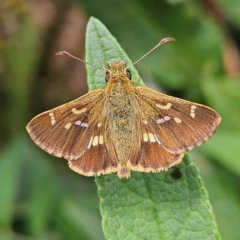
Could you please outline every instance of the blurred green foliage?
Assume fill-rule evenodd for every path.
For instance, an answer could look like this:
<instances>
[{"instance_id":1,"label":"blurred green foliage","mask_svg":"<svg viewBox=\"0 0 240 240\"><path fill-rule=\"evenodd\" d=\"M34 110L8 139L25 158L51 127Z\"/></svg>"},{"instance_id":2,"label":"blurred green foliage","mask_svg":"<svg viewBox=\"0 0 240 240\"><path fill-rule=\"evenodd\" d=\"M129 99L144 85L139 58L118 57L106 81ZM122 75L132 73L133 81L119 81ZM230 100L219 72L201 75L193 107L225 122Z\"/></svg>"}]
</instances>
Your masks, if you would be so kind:
<instances>
[{"instance_id":1,"label":"blurred green foliage","mask_svg":"<svg viewBox=\"0 0 240 240\"><path fill-rule=\"evenodd\" d=\"M103 22L118 40L133 62L137 59L164 37L170 36L178 40L169 47L154 52L136 66L147 85L152 84L152 79L162 91L172 95L211 106L222 116L223 120L215 136L201 147L191 152L192 157L199 169L210 199L222 239L240 239L239 221L240 217L240 158L240 130L239 119L240 93L239 72L231 72L228 66L237 61L226 58L227 46L239 46L238 31L240 24L239 12L240 2L235 0L222 0L216 3L225 14L232 25L215 22L212 12L202 6L206 1L142 1L138 0L128 1L88 1L84 0L72 2L62 0L57 3L49 1L36 5L27 1L9 1L5 0L0 3L0 22L1 26L0 35L0 144L0 174L1 178L0 191L0 235L2 239L104 239L101 227L101 217L94 179L80 176L68 169L66 161L49 156L32 143L25 130L25 125L36 114L76 97L65 85L67 80L60 82L54 82L59 73L51 72L54 54L51 50L58 44L57 39L63 38L62 33L64 29L73 30L65 34L65 43L74 46L73 37L77 30L73 19L78 19L80 25L84 25L88 16L95 16ZM79 52L77 45L75 55ZM239 53L237 47L234 53ZM72 83L74 88L78 83ZM77 81L86 81L84 78ZM81 63L77 63L80 69Z\"/></svg>"}]
</instances>

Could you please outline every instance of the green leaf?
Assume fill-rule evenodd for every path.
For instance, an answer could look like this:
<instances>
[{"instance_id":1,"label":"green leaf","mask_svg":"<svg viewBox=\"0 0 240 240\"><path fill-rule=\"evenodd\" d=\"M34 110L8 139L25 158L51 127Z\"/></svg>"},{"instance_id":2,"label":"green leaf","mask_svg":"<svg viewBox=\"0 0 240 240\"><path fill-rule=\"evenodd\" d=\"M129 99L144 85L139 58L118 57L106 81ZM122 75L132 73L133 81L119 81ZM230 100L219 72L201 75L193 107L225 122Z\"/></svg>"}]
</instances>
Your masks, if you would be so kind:
<instances>
[{"instance_id":1,"label":"green leaf","mask_svg":"<svg viewBox=\"0 0 240 240\"><path fill-rule=\"evenodd\" d=\"M208 103L221 115L222 119L219 129L213 139L203 146L202 150L206 152L222 165L223 165L236 174L240 175L240 163L239 159L240 151L239 145L240 147L240 127L239 123L240 115L239 109L240 101L240 97L239 93L240 85L239 78L232 79L229 77L224 77L218 78L214 77L210 71L208 71L203 74L201 85L201 89Z\"/></svg>"},{"instance_id":2,"label":"green leaf","mask_svg":"<svg viewBox=\"0 0 240 240\"><path fill-rule=\"evenodd\" d=\"M210 204L197 170L188 157L185 157L183 163L175 167L171 168L168 172L155 174L153 173L132 173L132 177L128 180L119 180L115 174L99 177L96 180L99 189L99 194L101 201L101 211L103 215L103 226L107 239L201 239L218 239L219 237Z\"/></svg>"},{"instance_id":3,"label":"green leaf","mask_svg":"<svg viewBox=\"0 0 240 240\"><path fill-rule=\"evenodd\" d=\"M4 121L9 124L3 128L10 128L13 134L17 132L25 126L26 121L26 117L28 113L28 96L30 88L29 87L30 81L36 77L34 74L37 68L39 60L41 41L40 33L33 22L27 18L19 25L18 30L14 38L13 37L9 43L6 58L6 64L8 70L6 70L4 78L4 83L6 91L8 108L7 106L6 110L6 114L2 114L3 120L6 116L8 118ZM18 121L15 121L16 116L18 116Z\"/></svg>"},{"instance_id":4,"label":"green leaf","mask_svg":"<svg viewBox=\"0 0 240 240\"><path fill-rule=\"evenodd\" d=\"M60 177L53 162L48 160L52 159L39 149L34 147L33 143L29 138L26 142L27 156L25 159L26 163L27 177L28 182L29 180L29 189L28 198L26 202L27 207L26 210L27 219L26 224L29 233L35 236L44 236L47 232L49 224L53 221L55 214L59 207L59 199L63 198L64 193L60 184Z\"/></svg>"},{"instance_id":5,"label":"green leaf","mask_svg":"<svg viewBox=\"0 0 240 240\"><path fill-rule=\"evenodd\" d=\"M73 240L78 239L86 239L84 240L91 239L91 240L95 239L99 240L104 239L100 223L100 216L98 208L98 199L95 192L94 194L90 193L91 194L85 194L78 197L74 195L68 194L68 196L63 199L61 206L61 210L60 214L57 218L58 223L58 227L64 236L63 239Z\"/></svg>"},{"instance_id":6,"label":"green leaf","mask_svg":"<svg viewBox=\"0 0 240 240\"><path fill-rule=\"evenodd\" d=\"M239 123L240 115L239 107L240 103L240 96L239 92L240 86L240 78L231 79L230 77L226 77L216 78L209 72L204 73L202 77L201 85L201 89L205 97L209 104L214 107L222 117L221 127L223 128L231 129L235 131L240 131L240 127Z\"/></svg>"},{"instance_id":7,"label":"green leaf","mask_svg":"<svg viewBox=\"0 0 240 240\"><path fill-rule=\"evenodd\" d=\"M0 159L0 174L1 178L0 191L1 192L0 199L0 226L4 226L6 228L10 226L12 217L14 215L16 208L15 202L17 197L19 186L22 163L19 159L19 156L21 156L23 147L24 147L20 138L21 137L17 137L1 152Z\"/></svg>"},{"instance_id":8,"label":"green leaf","mask_svg":"<svg viewBox=\"0 0 240 240\"><path fill-rule=\"evenodd\" d=\"M212 204L221 237L223 239L240 240L239 223L240 210L239 191L239 177L233 174L229 171L220 165L213 161L209 161L197 153L197 151L194 151L195 155L195 163L199 168L206 188L209 194L209 198ZM221 149L222 145L218 148Z\"/></svg>"},{"instance_id":9,"label":"green leaf","mask_svg":"<svg viewBox=\"0 0 240 240\"><path fill-rule=\"evenodd\" d=\"M198 172L196 168L191 161L186 155L182 163L172 168L167 172L155 173L146 173L132 172L130 179L118 179L115 173L104 176L96 177L96 182L100 199L100 204L103 221L103 229L107 239L209 239L220 239L219 235L207 194L204 188ZM105 64L111 61L125 60L128 64L131 62L114 38L100 21L92 17L87 25L86 44L86 60L99 66L102 60ZM104 72L87 65L88 79L90 90L105 86ZM136 70L131 68L134 80L138 77Z\"/></svg>"},{"instance_id":10,"label":"green leaf","mask_svg":"<svg viewBox=\"0 0 240 240\"><path fill-rule=\"evenodd\" d=\"M228 130L230 129L222 129L220 128L213 139L203 146L201 150L203 150L213 157L214 159L227 168L231 171L240 176L240 163L239 159L240 153L240 140L239 135L240 137L240 131L236 129Z\"/></svg>"}]
</instances>

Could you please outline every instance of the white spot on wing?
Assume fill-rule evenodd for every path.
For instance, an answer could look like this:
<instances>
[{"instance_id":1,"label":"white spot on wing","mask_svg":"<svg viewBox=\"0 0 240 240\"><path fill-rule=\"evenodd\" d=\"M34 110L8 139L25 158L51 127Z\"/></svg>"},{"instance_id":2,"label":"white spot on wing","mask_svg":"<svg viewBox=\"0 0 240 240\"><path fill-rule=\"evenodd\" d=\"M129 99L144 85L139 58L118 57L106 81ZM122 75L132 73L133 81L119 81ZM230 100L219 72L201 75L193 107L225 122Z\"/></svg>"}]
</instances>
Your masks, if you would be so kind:
<instances>
[{"instance_id":1,"label":"white spot on wing","mask_svg":"<svg viewBox=\"0 0 240 240\"><path fill-rule=\"evenodd\" d=\"M157 139L158 144L162 144L161 143L156 134L154 134L156 141Z\"/></svg>"},{"instance_id":2,"label":"white spot on wing","mask_svg":"<svg viewBox=\"0 0 240 240\"><path fill-rule=\"evenodd\" d=\"M171 117L166 115L167 116L165 116L162 118L160 118L156 120L157 124L160 124L165 122L171 120Z\"/></svg>"},{"instance_id":3,"label":"white spot on wing","mask_svg":"<svg viewBox=\"0 0 240 240\"><path fill-rule=\"evenodd\" d=\"M84 122L82 122L81 125L82 127L86 127L87 129L88 125L88 124Z\"/></svg>"},{"instance_id":4,"label":"white spot on wing","mask_svg":"<svg viewBox=\"0 0 240 240\"><path fill-rule=\"evenodd\" d=\"M51 123L53 126L56 122L54 115L54 113L50 112L52 113L49 113Z\"/></svg>"},{"instance_id":5,"label":"white spot on wing","mask_svg":"<svg viewBox=\"0 0 240 240\"><path fill-rule=\"evenodd\" d=\"M93 147L94 146L98 145L98 136L94 136L92 143Z\"/></svg>"},{"instance_id":6,"label":"white spot on wing","mask_svg":"<svg viewBox=\"0 0 240 240\"><path fill-rule=\"evenodd\" d=\"M91 137L87 148L90 149L92 143L93 137Z\"/></svg>"},{"instance_id":7,"label":"white spot on wing","mask_svg":"<svg viewBox=\"0 0 240 240\"><path fill-rule=\"evenodd\" d=\"M154 133L148 133L149 138L150 142L156 142L156 140L153 134Z\"/></svg>"},{"instance_id":8,"label":"white spot on wing","mask_svg":"<svg viewBox=\"0 0 240 240\"><path fill-rule=\"evenodd\" d=\"M190 115L192 118L195 118L195 113L191 112Z\"/></svg>"},{"instance_id":9,"label":"white spot on wing","mask_svg":"<svg viewBox=\"0 0 240 240\"><path fill-rule=\"evenodd\" d=\"M190 116L193 118L195 118L195 109L198 108L194 105L192 105L191 108Z\"/></svg>"},{"instance_id":10,"label":"white spot on wing","mask_svg":"<svg viewBox=\"0 0 240 240\"><path fill-rule=\"evenodd\" d=\"M149 134L145 133L144 132L143 137L144 142L147 142L148 140L148 135Z\"/></svg>"},{"instance_id":11,"label":"white spot on wing","mask_svg":"<svg viewBox=\"0 0 240 240\"><path fill-rule=\"evenodd\" d=\"M79 110L78 110L75 108L73 108L72 111L74 114L80 114L86 111L87 109L88 108L83 108Z\"/></svg>"},{"instance_id":12,"label":"white spot on wing","mask_svg":"<svg viewBox=\"0 0 240 240\"><path fill-rule=\"evenodd\" d=\"M172 104L170 103L168 103L165 105L156 104L157 107L161 109L166 109L167 110L171 108Z\"/></svg>"},{"instance_id":13,"label":"white spot on wing","mask_svg":"<svg viewBox=\"0 0 240 240\"><path fill-rule=\"evenodd\" d=\"M104 143L103 136L101 134L99 137L99 144L103 144Z\"/></svg>"},{"instance_id":14,"label":"white spot on wing","mask_svg":"<svg viewBox=\"0 0 240 240\"><path fill-rule=\"evenodd\" d=\"M159 124L164 122L164 119L162 118L158 119L157 119L156 123L157 121L157 124Z\"/></svg>"},{"instance_id":15,"label":"white spot on wing","mask_svg":"<svg viewBox=\"0 0 240 240\"><path fill-rule=\"evenodd\" d=\"M68 123L64 126L66 130L67 129L68 130L70 128L72 124L70 121L69 123Z\"/></svg>"},{"instance_id":16,"label":"white spot on wing","mask_svg":"<svg viewBox=\"0 0 240 240\"><path fill-rule=\"evenodd\" d=\"M171 119L170 116L164 116L164 121L169 121Z\"/></svg>"},{"instance_id":17,"label":"white spot on wing","mask_svg":"<svg viewBox=\"0 0 240 240\"><path fill-rule=\"evenodd\" d=\"M102 123L98 123L98 125L96 126L101 127Z\"/></svg>"},{"instance_id":18,"label":"white spot on wing","mask_svg":"<svg viewBox=\"0 0 240 240\"><path fill-rule=\"evenodd\" d=\"M180 118L176 117L174 117L174 121L177 123L181 123L182 121Z\"/></svg>"},{"instance_id":19,"label":"white spot on wing","mask_svg":"<svg viewBox=\"0 0 240 240\"><path fill-rule=\"evenodd\" d=\"M75 125L81 126L79 125L81 125L81 121L80 120L76 120L78 121L75 121Z\"/></svg>"}]
</instances>

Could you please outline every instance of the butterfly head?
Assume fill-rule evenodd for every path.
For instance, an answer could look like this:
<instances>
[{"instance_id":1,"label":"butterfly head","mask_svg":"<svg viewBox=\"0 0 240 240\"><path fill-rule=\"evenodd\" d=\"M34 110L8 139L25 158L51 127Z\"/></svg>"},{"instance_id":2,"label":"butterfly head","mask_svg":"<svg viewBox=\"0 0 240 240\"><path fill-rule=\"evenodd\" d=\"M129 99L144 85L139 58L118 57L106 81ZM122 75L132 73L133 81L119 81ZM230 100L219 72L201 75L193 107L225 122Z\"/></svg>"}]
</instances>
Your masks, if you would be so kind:
<instances>
[{"instance_id":1,"label":"butterfly head","mask_svg":"<svg viewBox=\"0 0 240 240\"><path fill-rule=\"evenodd\" d=\"M105 78L107 83L109 80L109 78L123 77L127 77L130 81L131 79L131 74L129 70L127 68L126 62L122 61L118 62L112 62L108 64L108 69L105 70Z\"/></svg>"}]
</instances>

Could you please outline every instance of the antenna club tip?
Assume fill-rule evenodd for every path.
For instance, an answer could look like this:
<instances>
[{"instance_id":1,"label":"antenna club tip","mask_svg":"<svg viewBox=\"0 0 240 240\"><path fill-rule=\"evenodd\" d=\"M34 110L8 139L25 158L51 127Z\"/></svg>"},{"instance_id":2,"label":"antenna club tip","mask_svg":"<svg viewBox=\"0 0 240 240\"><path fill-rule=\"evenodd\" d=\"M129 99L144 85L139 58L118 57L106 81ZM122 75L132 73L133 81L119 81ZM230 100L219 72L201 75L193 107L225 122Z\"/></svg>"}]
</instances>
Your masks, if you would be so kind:
<instances>
[{"instance_id":1,"label":"antenna club tip","mask_svg":"<svg viewBox=\"0 0 240 240\"><path fill-rule=\"evenodd\" d=\"M68 55L66 51L60 51L56 53L55 56L59 56Z\"/></svg>"},{"instance_id":2,"label":"antenna club tip","mask_svg":"<svg viewBox=\"0 0 240 240\"><path fill-rule=\"evenodd\" d=\"M158 44L159 45L161 45L167 42L171 41L175 41L175 39L170 37L165 37L167 38L163 38Z\"/></svg>"}]
</instances>

